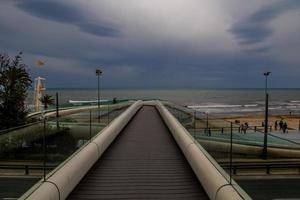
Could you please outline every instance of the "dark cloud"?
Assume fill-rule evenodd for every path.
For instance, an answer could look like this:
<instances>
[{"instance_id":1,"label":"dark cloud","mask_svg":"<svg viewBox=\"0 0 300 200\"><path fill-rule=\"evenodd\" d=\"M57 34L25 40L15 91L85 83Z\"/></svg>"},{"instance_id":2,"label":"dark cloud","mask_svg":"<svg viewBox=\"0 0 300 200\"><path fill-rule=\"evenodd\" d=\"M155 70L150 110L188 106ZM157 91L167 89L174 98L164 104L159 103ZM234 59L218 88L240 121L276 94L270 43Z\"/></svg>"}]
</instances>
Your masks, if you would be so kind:
<instances>
[{"instance_id":1,"label":"dark cloud","mask_svg":"<svg viewBox=\"0 0 300 200\"><path fill-rule=\"evenodd\" d=\"M83 23L78 24L79 28L81 31L89 33L94 35L106 37L116 37L120 36L120 32L115 29L110 27L100 26L96 24L87 22Z\"/></svg>"},{"instance_id":2,"label":"dark cloud","mask_svg":"<svg viewBox=\"0 0 300 200\"><path fill-rule=\"evenodd\" d=\"M80 31L88 33L94 35L102 37L115 37L120 36L120 31L113 27L107 26L102 24L100 25L96 23L92 23L83 15L81 13L78 9L70 4L65 3L61 1L45 0L44 1L38 0L24 0L20 1L17 1L16 6L23 11L33 16L40 18L57 22L62 23L66 23L77 26Z\"/></svg>"},{"instance_id":3,"label":"dark cloud","mask_svg":"<svg viewBox=\"0 0 300 200\"><path fill-rule=\"evenodd\" d=\"M300 0L280 0L282 1L272 4L271 4L262 8L245 19L239 21L233 25L230 31L239 39L240 43L245 44L252 44L262 42L273 33L273 29L268 24L275 18L279 16L283 13L291 9L300 7Z\"/></svg>"},{"instance_id":4,"label":"dark cloud","mask_svg":"<svg viewBox=\"0 0 300 200\"><path fill-rule=\"evenodd\" d=\"M245 49L246 52L249 53L259 54L268 53L271 49L271 47L269 46L264 46L262 47L257 47L249 49Z\"/></svg>"},{"instance_id":5,"label":"dark cloud","mask_svg":"<svg viewBox=\"0 0 300 200\"><path fill-rule=\"evenodd\" d=\"M107 19L105 6L97 1L94 7L80 7L81 3L77 0L27 0L19 0L13 1L7 0L8 3L4 6L0 2L0 41L1 45L0 52L7 52L12 56L21 49L24 53L24 59L31 69L32 78L40 75L46 77L48 87L94 87L96 83L95 68L101 66L104 72L102 79L103 87L135 87L139 88L166 87L258 87L263 86L263 73L265 65L272 73L272 77L276 77L276 83L280 86L291 86L290 81L299 82L299 63L289 67L284 61L281 62L273 58L289 55L289 52L280 51L280 56L272 55L272 50L277 47L274 43L236 47L233 40L235 50L226 42L216 46L214 40L200 34L195 38L180 33L188 32L180 26L170 34L167 28L160 32L160 27L152 18L148 19L149 13L153 14L153 10L149 10L145 17L137 17L136 13L124 10L121 16L119 11L109 11L109 17L121 23L124 34L120 38L120 32L101 19ZM232 31L242 42L255 43L262 41L274 31L268 27L269 21L291 8L277 3L261 9L246 19L234 25ZM300 46L294 45L299 41L298 37L289 35L285 44L289 49L293 47L297 53ZM45 67L36 69L35 65L36 59L41 59L45 61ZM88 12L97 13L97 19L90 20ZM167 21L163 22L164 27L174 21L171 15ZM291 79L287 78L280 80L284 73L291 74ZM65 24L75 25L80 31L76 31ZM117 37L112 39L95 37L92 35L111 37ZM201 42L208 39L211 43L203 46ZM298 24L291 24L299 31ZM93 35L83 34L79 32L88 32ZM138 18L144 26L138 25ZM292 0L286 0L291 4ZM35 20L30 16L36 16ZM149 35L149 27L152 27ZM287 28L284 32L290 32ZM102 11L99 12L100 4ZM169 0L171 5L173 0ZM84 4L85 0L81 0ZM192 21L192 25L196 22ZM280 46L280 50L284 47Z\"/></svg>"}]
</instances>

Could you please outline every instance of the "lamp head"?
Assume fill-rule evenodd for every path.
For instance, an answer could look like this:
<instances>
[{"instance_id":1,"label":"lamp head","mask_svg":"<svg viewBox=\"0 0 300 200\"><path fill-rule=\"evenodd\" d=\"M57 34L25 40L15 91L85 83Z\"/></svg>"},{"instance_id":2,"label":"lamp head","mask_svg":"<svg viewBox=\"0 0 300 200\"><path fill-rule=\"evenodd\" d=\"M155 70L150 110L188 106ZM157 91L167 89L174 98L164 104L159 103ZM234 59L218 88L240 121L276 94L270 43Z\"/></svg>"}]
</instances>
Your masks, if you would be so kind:
<instances>
[{"instance_id":1,"label":"lamp head","mask_svg":"<svg viewBox=\"0 0 300 200\"><path fill-rule=\"evenodd\" d=\"M268 76L272 73L270 72L264 72L263 74L264 76Z\"/></svg>"},{"instance_id":2,"label":"lamp head","mask_svg":"<svg viewBox=\"0 0 300 200\"><path fill-rule=\"evenodd\" d=\"M96 69L96 75L98 76L102 74L102 71L100 69Z\"/></svg>"}]
</instances>

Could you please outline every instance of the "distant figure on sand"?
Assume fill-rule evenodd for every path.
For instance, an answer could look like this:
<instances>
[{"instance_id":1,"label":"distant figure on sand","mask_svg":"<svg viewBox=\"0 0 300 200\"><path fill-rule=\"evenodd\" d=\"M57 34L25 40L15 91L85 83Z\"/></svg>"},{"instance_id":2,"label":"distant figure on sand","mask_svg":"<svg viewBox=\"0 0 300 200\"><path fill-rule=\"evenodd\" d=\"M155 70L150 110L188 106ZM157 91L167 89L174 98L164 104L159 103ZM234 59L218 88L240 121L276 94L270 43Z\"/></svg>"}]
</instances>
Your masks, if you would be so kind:
<instances>
[{"instance_id":1,"label":"distant figure on sand","mask_svg":"<svg viewBox=\"0 0 300 200\"><path fill-rule=\"evenodd\" d=\"M263 120L262 122L262 127L266 126L265 125L265 122Z\"/></svg>"},{"instance_id":2,"label":"distant figure on sand","mask_svg":"<svg viewBox=\"0 0 300 200\"><path fill-rule=\"evenodd\" d=\"M275 123L274 127L275 125L275 130L277 130L278 124L277 120L276 119Z\"/></svg>"},{"instance_id":3,"label":"distant figure on sand","mask_svg":"<svg viewBox=\"0 0 300 200\"><path fill-rule=\"evenodd\" d=\"M241 130L244 134L245 133L245 129L244 124L241 124Z\"/></svg>"},{"instance_id":4,"label":"distant figure on sand","mask_svg":"<svg viewBox=\"0 0 300 200\"><path fill-rule=\"evenodd\" d=\"M283 128L283 121L281 119L279 123L280 130L284 129Z\"/></svg>"},{"instance_id":5,"label":"distant figure on sand","mask_svg":"<svg viewBox=\"0 0 300 200\"><path fill-rule=\"evenodd\" d=\"M286 122L284 122L282 129L283 129L283 133L287 133L288 131L287 132L288 126Z\"/></svg>"},{"instance_id":6,"label":"distant figure on sand","mask_svg":"<svg viewBox=\"0 0 300 200\"><path fill-rule=\"evenodd\" d=\"M248 127L248 123L246 121L243 125L242 123L242 130L244 133L245 135Z\"/></svg>"}]
</instances>

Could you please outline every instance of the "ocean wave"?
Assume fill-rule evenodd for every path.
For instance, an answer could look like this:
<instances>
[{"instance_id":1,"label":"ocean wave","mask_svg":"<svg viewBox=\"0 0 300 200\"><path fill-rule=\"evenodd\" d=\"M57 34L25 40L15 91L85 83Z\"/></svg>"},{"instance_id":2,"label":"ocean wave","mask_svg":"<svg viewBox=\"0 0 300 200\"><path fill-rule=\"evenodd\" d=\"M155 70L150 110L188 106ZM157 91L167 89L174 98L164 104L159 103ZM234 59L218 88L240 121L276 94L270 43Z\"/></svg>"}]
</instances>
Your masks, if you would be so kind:
<instances>
[{"instance_id":1,"label":"ocean wave","mask_svg":"<svg viewBox=\"0 0 300 200\"><path fill-rule=\"evenodd\" d=\"M291 101L288 102L292 103L300 103L300 101L298 100L295 100Z\"/></svg>"},{"instance_id":2,"label":"ocean wave","mask_svg":"<svg viewBox=\"0 0 300 200\"><path fill-rule=\"evenodd\" d=\"M269 107L269 110L278 110L282 109L282 106L277 106L279 107Z\"/></svg>"},{"instance_id":3,"label":"ocean wave","mask_svg":"<svg viewBox=\"0 0 300 200\"><path fill-rule=\"evenodd\" d=\"M263 108L255 108L253 109L242 109L235 112L260 112L264 110Z\"/></svg>"},{"instance_id":4,"label":"ocean wave","mask_svg":"<svg viewBox=\"0 0 300 200\"><path fill-rule=\"evenodd\" d=\"M186 107L193 109L208 108L231 108L238 107L242 107L242 105L230 105L220 104L217 104L213 105L191 105Z\"/></svg>"},{"instance_id":5,"label":"ocean wave","mask_svg":"<svg viewBox=\"0 0 300 200\"><path fill-rule=\"evenodd\" d=\"M224 102L205 102L197 104L197 102L192 103L191 102L189 106L186 106L191 109L195 110L199 112L204 112L217 114L217 113L221 114L240 113L246 113L263 112L265 109L265 101L255 100L257 101L242 102L244 103L239 104L239 102L234 103L230 105L230 102L222 103ZM292 111L297 109L300 108L300 100L287 101L281 100L277 100L279 101L270 101L269 104L269 108L270 112L275 113L285 112L288 110Z\"/></svg>"},{"instance_id":6,"label":"ocean wave","mask_svg":"<svg viewBox=\"0 0 300 200\"><path fill-rule=\"evenodd\" d=\"M298 107L296 106L288 106L285 108L290 109L296 109Z\"/></svg>"},{"instance_id":7,"label":"ocean wave","mask_svg":"<svg viewBox=\"0 0 300 200\"><path fill-rule=\"evenodd\" d=\"M209 108L234 108L249 107L256 107L259 105L257 104L247 104L243 105L235 104L237 105L227 104L213 104L209 105L191 105L186 107L193 109Z\"/></svg>"},{"instance_id":8,"label":"ocean wave","mask_svg":"<svg viewBox=\"0 0 300 200\"><path fill-rule=\"evenodd\" d=\"M257 107L259 105L257 104L248 104L244 105L244 107Z\"/></svg>"}]
</instances>

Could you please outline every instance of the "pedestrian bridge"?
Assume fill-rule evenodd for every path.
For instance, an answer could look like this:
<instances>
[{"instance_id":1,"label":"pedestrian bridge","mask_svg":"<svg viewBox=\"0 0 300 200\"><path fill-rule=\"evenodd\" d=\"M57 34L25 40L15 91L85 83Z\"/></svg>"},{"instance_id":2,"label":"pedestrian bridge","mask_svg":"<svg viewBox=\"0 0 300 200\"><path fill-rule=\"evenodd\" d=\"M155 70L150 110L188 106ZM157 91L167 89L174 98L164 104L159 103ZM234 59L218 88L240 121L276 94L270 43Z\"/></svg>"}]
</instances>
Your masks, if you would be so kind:
<instances>
[{"instance_id":1,"label":"pedestrian bridge","mask_svg":"<svg viewBox=\"0 0 300 200\"><path fill-rule=\"evenodd\" d=\"M42 180L23 195L20 199L120 199L251 199L248 195L239 187L213 159L190 135L168 110L158 101L137 101L98 134L90 142L75 153L48 176L46 180Z\"/></svg>"}]
</instances>

